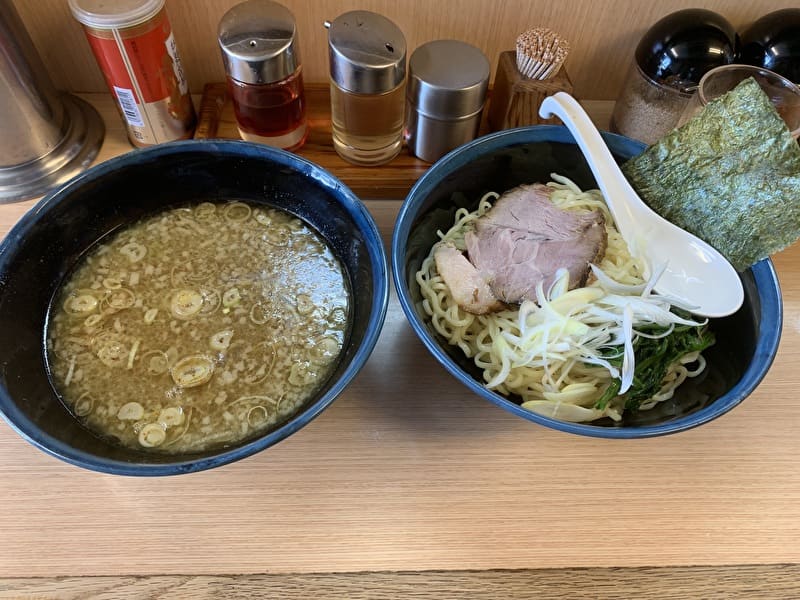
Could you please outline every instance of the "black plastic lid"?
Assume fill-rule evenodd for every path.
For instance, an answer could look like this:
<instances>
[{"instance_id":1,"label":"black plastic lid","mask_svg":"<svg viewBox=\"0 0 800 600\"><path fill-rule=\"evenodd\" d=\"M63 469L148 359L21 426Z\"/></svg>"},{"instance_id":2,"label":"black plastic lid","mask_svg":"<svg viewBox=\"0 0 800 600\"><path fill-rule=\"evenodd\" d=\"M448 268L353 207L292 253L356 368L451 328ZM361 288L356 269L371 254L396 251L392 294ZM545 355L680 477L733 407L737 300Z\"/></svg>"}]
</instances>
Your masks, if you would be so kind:
<instances>
[{"instance_id":1,"label":"black plastic lid","mask_svg":"<svg viewBox=\"0 0 800 600\"><path fill-rule=\"evenodd\" d=\"M741 62L763 67L780 74L797 84L800 84L800 8L787 8L770 13L760 18L751 25L742 36Z\"/></svg>"},{"instance_id":2,"label":"black plastic lid","mask_svg":"<svg viewBox=\"0 0 800 600\"><path fill-rule=\"evenodd\" d=\"M712 11L704 9L686 9L669 14L657 22L647 31L638 44L635 54L636 62L645 74L655 81L678 88L696 85L706 72L715 67L731 63L736 59L739 43L738 35L732 25L722 16Z\"/></svg>"}]
</instances>

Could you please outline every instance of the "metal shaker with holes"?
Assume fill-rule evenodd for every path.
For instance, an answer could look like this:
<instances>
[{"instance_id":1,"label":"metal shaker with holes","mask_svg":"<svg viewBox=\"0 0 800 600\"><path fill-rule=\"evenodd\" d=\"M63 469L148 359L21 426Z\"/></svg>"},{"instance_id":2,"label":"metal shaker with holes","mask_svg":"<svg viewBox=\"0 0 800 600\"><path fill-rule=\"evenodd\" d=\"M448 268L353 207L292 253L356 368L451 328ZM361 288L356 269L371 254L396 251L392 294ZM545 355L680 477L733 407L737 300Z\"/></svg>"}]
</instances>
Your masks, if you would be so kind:
<instances>
[{"instance_id":1,"label":"metal shaker with holes","mask_svg":"<svg viewBox=\"0 0 800 600\"><path fill-rule=\"evenodd\" d=\"M386 163L398 154L402 146L404 118L404 96L406 77L406 43L402 32L391 20L373 12L358 10L345 13L325 25L328 29L332 132L334 148L341 157L352 163L371 166Z\"/></svg>"}]
</instances>

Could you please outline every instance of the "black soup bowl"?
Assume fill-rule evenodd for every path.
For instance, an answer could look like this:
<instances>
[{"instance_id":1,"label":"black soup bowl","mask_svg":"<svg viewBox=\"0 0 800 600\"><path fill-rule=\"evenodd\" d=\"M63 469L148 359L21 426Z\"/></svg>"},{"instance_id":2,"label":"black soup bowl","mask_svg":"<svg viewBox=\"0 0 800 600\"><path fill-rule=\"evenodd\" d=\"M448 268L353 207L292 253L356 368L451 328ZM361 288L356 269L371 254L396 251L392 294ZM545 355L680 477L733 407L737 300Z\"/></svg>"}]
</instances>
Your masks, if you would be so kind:
<instances>
[{"instance_id":1,"label":"black soup bowl","mask_svg":"<svg viewBox=\"0 0 800 600\"><path fill-rule=\"evenodd\" d=\"M246 142L213 140L180 142L134 151L92 167L40 201L17 223L0 245L0 412L18 433L42 450L76 465L101 472L130 475L168 475L208 469L237 460L269 447L300 429L333 402L365 363L376 342L384 320L388 299L388 271L382 241L373 219L358 198L336 178L313 163L290 153ZM47 310L59 286L83 254L99 240L126 225L170 207L215 200L238 200L272 206L296 215L322 235L344 267L351 292L350 326L337 366L327 381L296 415L273 430L231 446L192 455L168 455L124 448L92 434L63 405L48 379L44 342Z\"/></svg>"},{"instance_id":2,"label":"black soup bowl","mask_svg":"<svg viewBox=\"0 0 800 600\"><path fill-rule=\"evenodd\" d=\"M455 210L464 207L473 211L484 193L491 191L501 193L521 184L550 181L552 172L568 177L584 190L597 187L588 165L568 130L561 126L535 126L503 131L480 138L455 150L433 165L412 188L398 216L394 230L391 255L394 282L402 308L413 329L430 352L459 382L478 395L524 419L564 432L606 438L640 438L678 432L703 424L725 413L743 401L763 379L777 352L782 323L782 304L778 280L771 261L767 258L740 275L745 289L745 302L736 314L710 322L718 342L703 353L709 365L702 376L684 382L671 400L664 401L649 410L626 414L621 422L570 423L531 412L522 408L514 397L506 397L485 387L480 370L456 348L450 345L435 331L421 305L421 296L415 275L437 239L437 230L446 231L453 225ZM645 146L639 142L614 134L603 134L605 141L620 163L642 152Z\"/></svg>"}]
</instances>

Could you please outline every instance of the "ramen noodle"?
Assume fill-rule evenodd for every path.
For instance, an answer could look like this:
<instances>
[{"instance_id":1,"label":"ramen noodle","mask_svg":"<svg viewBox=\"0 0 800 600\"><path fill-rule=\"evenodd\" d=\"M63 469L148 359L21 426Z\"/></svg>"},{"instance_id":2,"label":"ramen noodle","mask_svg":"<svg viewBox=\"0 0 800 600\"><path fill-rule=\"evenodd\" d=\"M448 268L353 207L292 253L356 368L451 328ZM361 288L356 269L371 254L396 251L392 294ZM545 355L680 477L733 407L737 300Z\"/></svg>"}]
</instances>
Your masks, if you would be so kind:
<instances>
[{"instance_id":1,"label":"ramen noodle","mask_svg":"<svg viewBox=\"0 0 800 600\"><path fill-rule=\"evenodd\" d=\"M680 384L688 377L696 377L704 371L706 364L700 350L713 343L713 335L689 315L674 312L675 299L665 299L652 293L653 280L646 279L647 265L632 255L616 227L599 190L581 191L572 181L553 174L551 202L565 210L600 210L604 215L608 243L603 260L592 269L594 279L585 287L567 290L567 272L558 277L550 289L537 289L537 299L487 314L471 314L458 305L436 267L434 252L440 243L466 251L465 233L474 227L474 222L489 210L499 194L490 193L481 198L477 210L458 209L453 226L441 235L415 275L422 297L421 306L439 335L473 361L488 388L518 399L523 408L544 415L575 422L593 421L607 417L619 422L626 409L646 410L672 397ZM677 359L664 366L664 376L655 382L653 393L633 401L623 393L634 380L634 350L655 341L667 341L679 335L691 340L697 349L678 353Z\"/></svg>"}]
</instances>

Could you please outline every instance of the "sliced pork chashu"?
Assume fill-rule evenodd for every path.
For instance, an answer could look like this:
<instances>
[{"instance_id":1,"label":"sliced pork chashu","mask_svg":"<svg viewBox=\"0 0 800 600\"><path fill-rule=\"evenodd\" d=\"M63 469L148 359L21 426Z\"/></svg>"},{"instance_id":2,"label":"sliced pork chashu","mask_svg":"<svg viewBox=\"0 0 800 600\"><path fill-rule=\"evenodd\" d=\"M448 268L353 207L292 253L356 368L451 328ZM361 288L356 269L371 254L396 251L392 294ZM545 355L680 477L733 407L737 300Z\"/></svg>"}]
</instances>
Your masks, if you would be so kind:
<instances>
[{"instance_id":1,"label":"sliced pork chashu","mask_svg":"<svg viewBox=\"0 0 800 600\"><path fill-rule=\"evenodd\" d=\"M514 304L526 299L535 300L537 284L542 283L545 291L553 281L559 268L566 268L569 272L569 289L585 284L591 263L600 261L604 255L607 242L604 218L600 211L572 211L559 209L550 200L551 188L540 184L519 186L503 194L489 211L475 222L475 230L467 233L465 239L469 261L476 268L481 279L487 282L494 296L505 303Z\"/></svg>"},{"instance_id":2,"label":"sliced pork chashu","mask_svg":"<svg viewBox=\"0 0 800 600\"><path fill-rule=\"evenodd\" d=\"M441 244L434 250L434 259L437 271L447 285L455 301L466 311L477 315L490 313L502 309L503 305L499 302L486 281L474 266L459 249L449 244Z\"/></svg>"}]
</instances>

